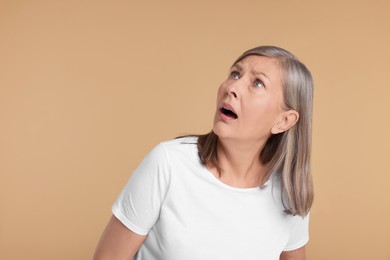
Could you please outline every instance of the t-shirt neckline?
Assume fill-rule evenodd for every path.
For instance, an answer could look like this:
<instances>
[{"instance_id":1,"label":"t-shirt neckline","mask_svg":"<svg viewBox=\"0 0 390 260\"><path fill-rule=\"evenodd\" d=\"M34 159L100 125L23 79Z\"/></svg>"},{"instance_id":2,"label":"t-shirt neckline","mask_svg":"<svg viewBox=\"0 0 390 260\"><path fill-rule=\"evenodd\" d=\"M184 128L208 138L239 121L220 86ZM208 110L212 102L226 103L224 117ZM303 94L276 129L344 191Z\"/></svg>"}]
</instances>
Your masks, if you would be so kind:
<instances>
[{"instance_id":1,"label":"t-shirt neckline","mask_svg":"<svg viewBox=\"0 0 390 260\"><path fill-rule=\"evenodd\" d=\"M242 188L231 186L225 183L220 180L204 165L202 165L203 167L203 172L206 177L207 178L214 183L219 186L225 189L237 192L247 193L254 192L260 192L265 189L267 189L271 181L272 175L269 178L264 185L265 188L261 188L260 186L256 187L244 188Z\"/></svg>"},{"instance_id":2,"label":"t-shirt neckline","mask_svg":"<svg viewBox=\"0 0 390 260\"><path fill-rule=\"evenodd\" d=\"M205 177L206 178L218 186L227 190L244 193L247 193L260 192L266 189L270 186L273 175L270 176L262 188L260 186L256 187L246 188L240 188L228 185L217 178L200 160L197 147L197 139L199 138L193 137L188 137L186 138L194 141L193 152L198 159L202 167L202 173Z\"/></svg>"}]
</instances>

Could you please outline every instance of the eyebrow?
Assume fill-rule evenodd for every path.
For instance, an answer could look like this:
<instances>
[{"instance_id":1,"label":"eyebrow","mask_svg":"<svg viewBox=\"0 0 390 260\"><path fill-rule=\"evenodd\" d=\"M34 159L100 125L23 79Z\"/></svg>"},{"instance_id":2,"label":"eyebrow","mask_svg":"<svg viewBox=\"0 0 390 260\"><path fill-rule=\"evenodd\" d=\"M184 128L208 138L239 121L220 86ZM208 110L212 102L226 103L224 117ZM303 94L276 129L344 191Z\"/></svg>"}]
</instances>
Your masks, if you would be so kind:
<instances>
[{"instance_id":1,"label":"eyebrow","mask_svg":"<svg viewBox=\"0 0 390 260\"><path fill-rule=\"evenodd\" d=\"M271 82L269 78L265 73L258 71L251 70L251 73L254 75L261 75L265 77L269 82ZM242 70L243 72L243 67L241 66L237 63L236 64L232 64L234 65L230 68L237 68L237 70L241 72Z\"/></svg>"}]
</instances>

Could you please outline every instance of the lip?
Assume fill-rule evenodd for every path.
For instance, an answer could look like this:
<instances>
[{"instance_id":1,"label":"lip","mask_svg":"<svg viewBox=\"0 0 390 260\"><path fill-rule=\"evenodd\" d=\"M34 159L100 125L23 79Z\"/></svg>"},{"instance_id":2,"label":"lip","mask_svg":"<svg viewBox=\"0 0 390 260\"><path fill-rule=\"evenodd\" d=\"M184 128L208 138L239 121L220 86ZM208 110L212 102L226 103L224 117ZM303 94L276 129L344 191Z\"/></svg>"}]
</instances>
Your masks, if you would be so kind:
<instances>
[{"instance_id":1,"label":"lip","mask_svg":"<svg viewBox=\"0 0 390 260\"><path fill-rule=\"evenodd\" d=\"M221 112L221 109L224 108L229 110L233 112L237 115L237 114L233 106L227 103L222 103L219 107L219 115L220 119L225 120L223 121L230 120L228 121L232 120L236 120L238 117L237 118L233 118L228 116Z\"/></svg>"},{"instance_id":2,"label":"lip","mask_svg":"<svg viewBox=\"0 0 390 260\"><path fill-rule=\"evenodd\" d=\"M220 107L220 109L224 108L229 110L235 113L236 114L237 114L233 107L232 105L231 107L231 105L227 103L223 103Z\"/></svg>"}]
</instances>

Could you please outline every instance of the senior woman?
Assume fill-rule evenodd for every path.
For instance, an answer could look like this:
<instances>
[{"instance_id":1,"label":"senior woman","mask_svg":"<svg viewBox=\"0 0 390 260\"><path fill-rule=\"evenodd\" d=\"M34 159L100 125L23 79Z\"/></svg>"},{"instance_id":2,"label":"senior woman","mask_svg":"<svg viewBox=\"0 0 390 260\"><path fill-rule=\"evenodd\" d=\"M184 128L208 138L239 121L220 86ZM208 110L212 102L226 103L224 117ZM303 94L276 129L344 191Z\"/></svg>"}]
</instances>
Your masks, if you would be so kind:
<instances>
[{"instance_id":1,"label":"senior woman","mask_svg":"<svg viewBox=\"0 0 390 260\"><path fill-rule=\"evenodd\" d=\"M308 215L313 199L310 156L311 152L311 133L313 84L310 72L297 58L284 49L273 46L260 46L244 52L234 63L227 78L219 87L213 129L206 135L183 137L160 143L145 158L132 175L126 186L112 207L113 214L101 238L94 255L95 259L178 260L235 260L239 259L252 260L305 260L305 246L308 241Z\"/></svg>"}]
</instances>

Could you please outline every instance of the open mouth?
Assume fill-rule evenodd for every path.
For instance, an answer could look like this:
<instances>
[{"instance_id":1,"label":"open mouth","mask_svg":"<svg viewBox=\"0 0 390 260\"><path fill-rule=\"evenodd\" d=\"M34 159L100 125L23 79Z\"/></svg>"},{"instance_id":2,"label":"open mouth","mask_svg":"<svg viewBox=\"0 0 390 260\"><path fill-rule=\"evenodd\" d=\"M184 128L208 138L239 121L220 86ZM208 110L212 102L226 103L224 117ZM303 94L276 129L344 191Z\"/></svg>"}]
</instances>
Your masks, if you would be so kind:
<instances>
[{"instance_id":1,"label":"open mouth","mask_svg":"<svg viewBox=\"0 0 390 260\"><path fill-rule=\"evenodd\" d=\"M233 118L231 119L236 119L238 118L237 114L236 114L232 111L224 107L223 106L220 110L221 113L228 117Z\"/></svg>"}]
</instances>

